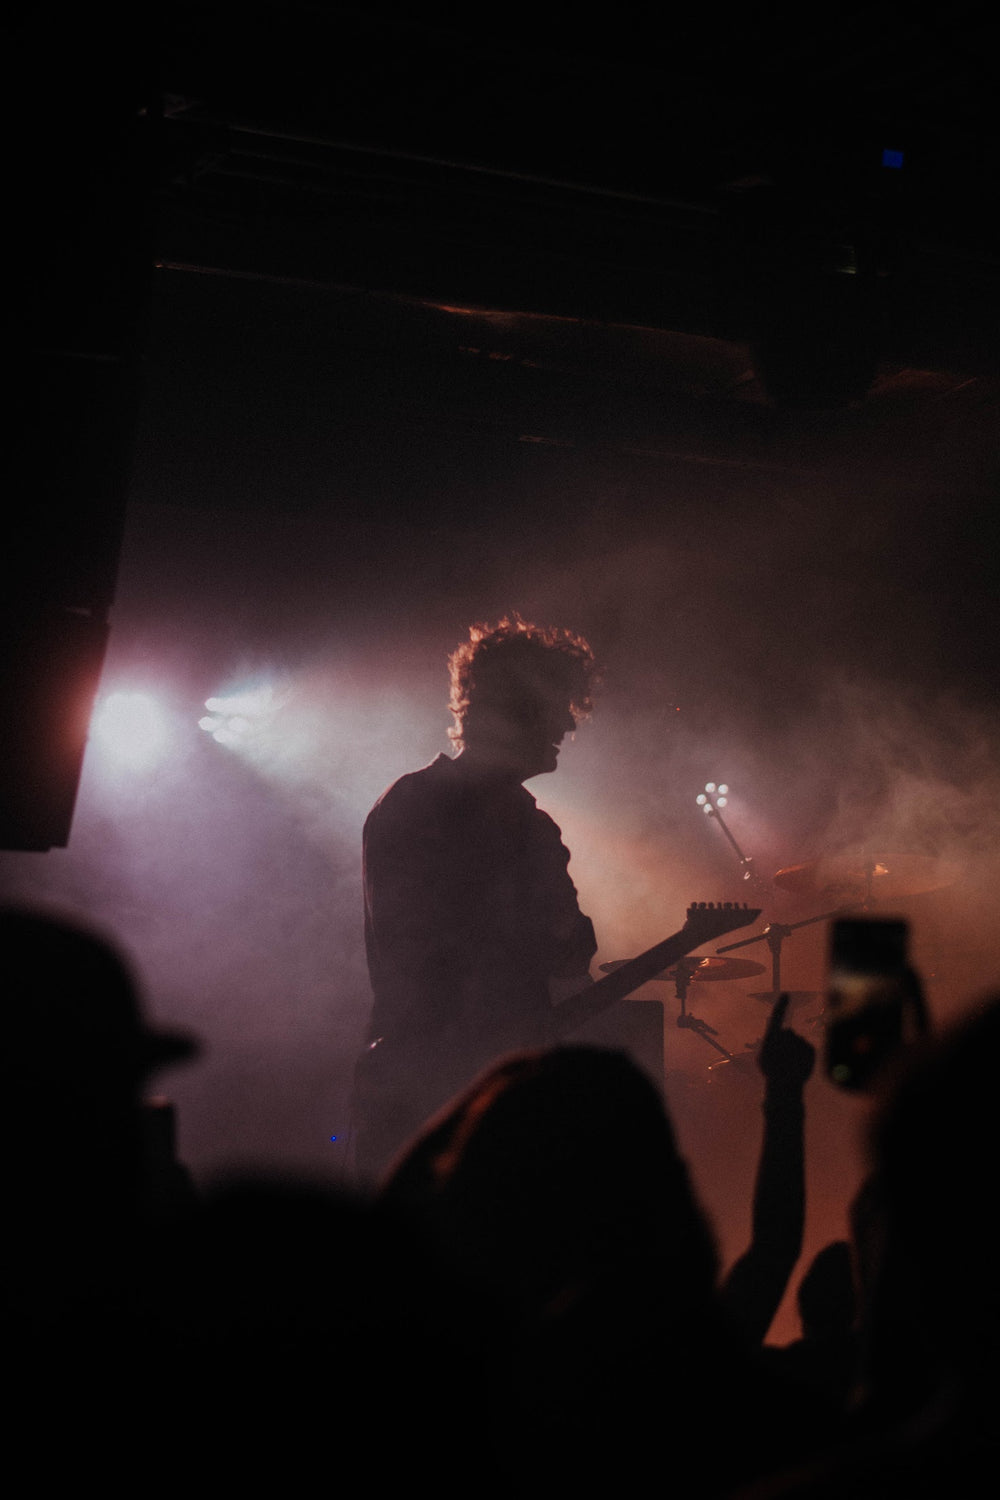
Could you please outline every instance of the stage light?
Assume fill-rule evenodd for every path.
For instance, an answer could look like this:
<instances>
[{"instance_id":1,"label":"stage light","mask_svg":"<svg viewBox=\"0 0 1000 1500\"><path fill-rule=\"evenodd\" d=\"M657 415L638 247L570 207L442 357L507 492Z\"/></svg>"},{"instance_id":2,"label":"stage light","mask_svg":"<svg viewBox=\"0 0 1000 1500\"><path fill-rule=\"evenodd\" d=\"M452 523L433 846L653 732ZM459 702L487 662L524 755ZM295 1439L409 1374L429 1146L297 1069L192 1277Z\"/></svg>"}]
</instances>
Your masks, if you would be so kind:
<instances>
[{"instance_id":1,"label":"stage light","mask_svg":"<svg viewBox=\"0 0 1000 1500\"><path fill-rule=\"evenodd\" d=\"M696 801L706 815L711 815L719 809L726 807L728 800L728 785L724 783L707 782L704 792L697 795Z\"/></svg>"},{"instance_id":2,"label":"stage light","mask_svg":"<svg viewBox=\"0 0 1000 1500\"><path fill-rule=\"evenodd\" d=\"M98 704L93 721L93 736L107 755L122 764L137 769L149 767L162 757L167 748L168 730L166 714L158 701L149 694L141 692L114 691Z\"/></svg>"},{"instance_id":3,"label":"stage light","mask_svg":"<svg viewBox=\"0 0 1000 1500\"><path fill-rule=\"evenodd\" d=\"M198 720L198 726L219 743L231 749L250 749L258 741L261 732L280 704L273 685L266 683L225 696L211 696L204 703L209 712Z\"/></svg>"},{"instance_id":4,"label":"stage light","mask_svg":"<svg viewBox=\"0 0 1000 1500\"><path fill-rule=\"evenodd\" d=\"M206 700L205 705L209 712L222 714L229 718L242 717L249 721L256 721L273 711L278 705L274 686L268 682L224 696L213 696Z\"/></svg>"}]
</instances>

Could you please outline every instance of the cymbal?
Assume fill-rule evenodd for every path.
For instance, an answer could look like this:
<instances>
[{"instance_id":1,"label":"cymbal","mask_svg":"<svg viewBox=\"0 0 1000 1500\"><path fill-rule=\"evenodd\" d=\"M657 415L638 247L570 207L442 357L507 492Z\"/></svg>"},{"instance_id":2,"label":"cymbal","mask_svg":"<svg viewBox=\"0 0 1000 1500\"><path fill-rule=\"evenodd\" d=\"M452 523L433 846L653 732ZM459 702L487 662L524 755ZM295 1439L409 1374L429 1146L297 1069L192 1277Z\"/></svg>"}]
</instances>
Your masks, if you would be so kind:
<instances>
[{"instance_id":1,"label":"cymbal","mask_svg":"<svg viewBox=\"0 0 1000 1500\"><path fill-rule=\"evenodd\" d=\"M764 972L764 965L752 961L721 957L708 956L681 960L678 964L653 976L654 980L675 982L679 977L701 982L708 980L723 981L745 978ZM599 965L602 972L612 972L631 960L618 960Z\"/></svg>"},{"instance_id":2,"label":"cymbal","mask_svg":"<svg viewBox=\"0 0 1000 1500\"><path fill-rule=\"evenodd\" d=\"M789 1008L794 1010L824 998L823 992L798 990L784 990L776 992L772 990L765 992L751 992L750 997L757 1000L773 1005L781 993L789 997Z\"/></svg>"},{"instance_id":3,"label":"cymbal","mask_svg":"<svg viewBox=\"0 0 1000 1500\"><path fill-rule=\"evenodd\" d=\"M861 851L823 858L780 869L774 876L774 884L794 893L846 905L861 904L869 900L880 902L943 889L959 879L960 868L952 861L916 854L884 854L878 859Z\"/></svg>"}]
</instances>

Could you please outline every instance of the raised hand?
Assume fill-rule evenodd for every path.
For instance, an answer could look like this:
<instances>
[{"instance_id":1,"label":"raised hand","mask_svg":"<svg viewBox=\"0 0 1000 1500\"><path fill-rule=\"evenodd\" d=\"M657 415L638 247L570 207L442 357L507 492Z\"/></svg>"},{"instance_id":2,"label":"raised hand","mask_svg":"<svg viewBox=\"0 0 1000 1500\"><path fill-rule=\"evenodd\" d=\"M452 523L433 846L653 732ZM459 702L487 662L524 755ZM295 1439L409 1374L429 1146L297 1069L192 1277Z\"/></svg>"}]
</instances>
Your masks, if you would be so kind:
<instances>
[{"instance_id":1,"label":"raised hand","mask_svg":"<svg viewBox=\"0 0 1000 1500\"><path fill-rule=\"evenodd\" d=\"M815 1063L816 1051L810 1042L784 1024L789 1006L789 995L783 992L774 1004L757 1057L758 1066L768 1086L789 1091L802 1088L811 1075Z\"/></svg>"}]
</instances>

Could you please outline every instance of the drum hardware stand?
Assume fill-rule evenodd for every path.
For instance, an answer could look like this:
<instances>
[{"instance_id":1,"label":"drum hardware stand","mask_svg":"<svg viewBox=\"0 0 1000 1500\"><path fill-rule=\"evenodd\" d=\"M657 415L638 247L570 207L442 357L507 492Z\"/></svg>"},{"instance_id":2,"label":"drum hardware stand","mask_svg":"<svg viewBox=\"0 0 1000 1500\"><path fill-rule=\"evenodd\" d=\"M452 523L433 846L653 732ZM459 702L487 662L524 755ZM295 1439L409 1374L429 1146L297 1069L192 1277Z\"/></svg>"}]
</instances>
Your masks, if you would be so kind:
<instances>
[{"instance_id":1,"label":"drum hardware stand","mask_svg":"<svg viewBox=\"0 0 1000 1500\"><path fill-rule=\"evenodd\" d=\"M676 1023L679 1028L692 1030L728 1060L733 1061L733 1055L718 1042L712 1039L719 1033L707 1023L688 1013L686 1009L686 998L688 987L692 980L692 973L698 962L684 959L677 963L675 971L675 992L681 1004L681 1012L677 1019Z\"/></svg>"}]
</instances>

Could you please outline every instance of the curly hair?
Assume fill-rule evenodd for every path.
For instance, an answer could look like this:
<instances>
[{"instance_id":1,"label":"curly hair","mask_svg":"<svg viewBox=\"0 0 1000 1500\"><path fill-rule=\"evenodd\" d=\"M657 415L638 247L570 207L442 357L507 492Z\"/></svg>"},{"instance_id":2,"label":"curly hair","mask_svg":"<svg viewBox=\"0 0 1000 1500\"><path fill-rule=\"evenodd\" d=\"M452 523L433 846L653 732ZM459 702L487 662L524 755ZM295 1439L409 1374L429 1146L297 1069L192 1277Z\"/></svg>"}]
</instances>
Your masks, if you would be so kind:
<instances>
[{"instance_id":1,"label":"curly hair","mask_svg":"<svg viewBox=\"0 0 1000 1500\"><path fill-rule=\"evenodd\" d=\"M554 698L565 702L576 722L590 714L599 678L594 652L583 637L565 628L536 626L514 612L492 625L481 623L471 625L468 639L449 656L450 691L449 708L456 721L448 736L459 745L465 742L468 718L482 707L516 717L526 704Z\"/></svg>"}]
</instances>

